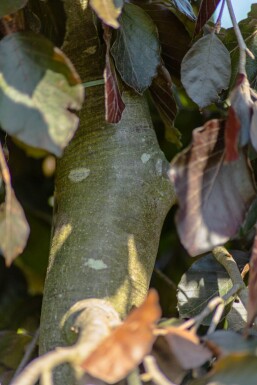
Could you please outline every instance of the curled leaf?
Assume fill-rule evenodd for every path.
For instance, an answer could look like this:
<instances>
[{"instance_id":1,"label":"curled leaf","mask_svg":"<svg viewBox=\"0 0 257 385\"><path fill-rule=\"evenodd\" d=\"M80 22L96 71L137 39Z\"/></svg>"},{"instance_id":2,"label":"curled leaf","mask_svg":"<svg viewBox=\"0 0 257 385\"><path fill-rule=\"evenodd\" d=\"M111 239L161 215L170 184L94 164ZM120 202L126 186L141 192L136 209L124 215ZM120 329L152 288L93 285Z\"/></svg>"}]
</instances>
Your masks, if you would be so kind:
<instances>
[{"instance_id":1,"label":"curled leaf","mask_svg":"<svg viewBox=\"0 0 257 385\"><path fill-rule=\"evenodd\" d=\"M84 370L91 375L111 384L117 382L123 378L141 362L144 356L150 352L153 343L156 338L153 333L154 323L159 319L161 312L156 291L151 290L146 300L139 308L134 310L127 318L122 325L116 328L89 356L81 365Z\"/></svg>"}]
</instances>

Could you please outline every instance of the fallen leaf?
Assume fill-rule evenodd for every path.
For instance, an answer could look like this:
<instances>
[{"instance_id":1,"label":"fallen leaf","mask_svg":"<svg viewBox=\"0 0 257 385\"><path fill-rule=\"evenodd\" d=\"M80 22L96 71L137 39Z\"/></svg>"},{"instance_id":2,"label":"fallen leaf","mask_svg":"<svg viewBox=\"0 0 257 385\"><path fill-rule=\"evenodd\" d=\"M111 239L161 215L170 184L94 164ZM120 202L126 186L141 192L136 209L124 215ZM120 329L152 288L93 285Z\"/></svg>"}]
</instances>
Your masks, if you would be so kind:
<instances>
[{"instance_id":1,"label":"fallen leaf","mask_svg":"<svg viewBox=\"0 0 257 385\"><path fill-rule=\"evenodd\" d=\"M91 375L104 381L111 384L117 382L123 378L141 362L144 356L150 352L155 338L153 333L154 323L161 317L161 311L158 302L158 296L155 290L150 290L148 297L140 307L132 311L122 325L118 327L105 339L100 344L81 365L84 370Z\"/></svg>"},{"instance_id":2,"label":"fallen leaf","mask_svg":"<svg viewBox=\"0 0 257 385\"><path fill-rule=\"evenodd\" d=\"M224 124L218 120L210 120L202 127L193 131L193 143L172 161L169 174L171 180L174 184L179 203L179 208L176 218L176 223L181 242L190 254L194 256L209 250L235 236L243 221L246 213L255 197L256 193L252 172L245 153L241 151L238 159L232 163L224 163Z\"/></svg>"}]
</instances>

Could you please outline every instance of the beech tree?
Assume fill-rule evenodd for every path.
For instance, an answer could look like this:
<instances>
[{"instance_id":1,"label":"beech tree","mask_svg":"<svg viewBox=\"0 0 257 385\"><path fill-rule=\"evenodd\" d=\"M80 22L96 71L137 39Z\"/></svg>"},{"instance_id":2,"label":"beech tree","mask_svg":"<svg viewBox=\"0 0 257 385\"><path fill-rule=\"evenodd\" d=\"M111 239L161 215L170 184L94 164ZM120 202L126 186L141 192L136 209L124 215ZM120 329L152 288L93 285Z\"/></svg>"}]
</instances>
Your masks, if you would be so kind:
<instances>
[{"instance_id":1,"label":"beech tree","mask_svg":"<svg viewBox=\"0 0 257 385\"><path fill-rule=\"evenodd\" d=\"M253 4L246 19L237 24L231 0L203 0L198 8L187 0L90 0L67 0L52 2L37 0L2 0L0 7L1 26L0 57L0 123L3 131L0 159L4 200L1 207L0 228L0 247L6 266L16 265L27 278L31 280L31 265L24 263L30 231L32 238L35 225L26 219L29 211L19 192L18 171L23 165L17 154L42 157L37 163L45 168L45 175L55 168L54 154L57 159L54 192L50 252L44 290L39 331L33 328L34 337L28 336L22 322L10 328L17 330L10 334L3 326L2 343L19 346L21 363L10 361L5 347L3 355L2 383L34 385L39 379L44 385L117 383L122 379L132 385L148 381L157 384L178 384L201 385L214 383L240 385L244 383L246 374L249 384L256 384L256 339L254 325L257 309L255 289L256 285L256 192L254 168L257 148L256 105L256 19L257 5ZM177 280L177 317L162 320L157 292L153 289L147 294L156 258L163 222L174 203L178 205L175 220L180 241L189 256L200 258ZM153 115L158 114L157 120L176 155L169 164L160 146L152 121ZM187 128L192 141L187 148L180 131L183 119L191 116L193 110L201 124ZM234 28L222 29L222 14L226 2ZM39 227L36 240L35 260L45 243L38 238L43 227ZM214 21L213 14L220 2L220 15ZM33 352L39 337L39 357ZM26 293L24 302L32 300Z\"/></svg>"}]
</instances>

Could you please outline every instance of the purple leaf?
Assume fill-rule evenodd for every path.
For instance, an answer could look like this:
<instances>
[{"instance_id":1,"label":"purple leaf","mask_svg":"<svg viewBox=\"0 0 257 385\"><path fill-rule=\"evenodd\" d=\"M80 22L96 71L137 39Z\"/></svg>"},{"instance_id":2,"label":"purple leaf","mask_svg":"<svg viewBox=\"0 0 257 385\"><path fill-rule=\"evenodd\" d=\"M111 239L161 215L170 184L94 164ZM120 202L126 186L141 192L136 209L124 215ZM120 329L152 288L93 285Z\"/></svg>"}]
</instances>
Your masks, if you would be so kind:
<instances>
[{"instance_id":1,"label":"purple leaf","mask_svg":"<svg viewBox=\"0 0 257 385\"><path fill-rule=\"evenodd\" d=\"M216 246L225 242L236 235L247 211L256 194L252 173L245 154L241 152L239 158L232 163L224 162L225 155L224 150L224 124L218 120L211 120L202 127L194 130L193 135L193 143L173 160L170 172L170 177L174 184L179 203L179 208L176 219L178 231L182 243L189 253L194 256L209 250Z\"/></svg>"}]
</instances>

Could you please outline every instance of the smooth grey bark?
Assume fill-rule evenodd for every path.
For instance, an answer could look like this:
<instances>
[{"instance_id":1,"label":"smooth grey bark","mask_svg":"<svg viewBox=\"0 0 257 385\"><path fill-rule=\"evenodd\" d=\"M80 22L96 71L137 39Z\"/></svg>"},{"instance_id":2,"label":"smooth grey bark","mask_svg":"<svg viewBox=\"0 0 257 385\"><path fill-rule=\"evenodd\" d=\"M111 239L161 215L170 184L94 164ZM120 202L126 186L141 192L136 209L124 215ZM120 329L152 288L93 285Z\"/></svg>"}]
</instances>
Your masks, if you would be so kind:
<instances>
[{"instance_id":1,"label":"smooth grey bark","mask_svg":"<svg viewBox=\"0 0 257 385\"><path fill-rule=\"evenodd\" d=\"M168 164L159 147L152 125L147 104L143 98L130 91L125 92L124 99L126 106L121 122L115 125L105 123L104 92L103 85L86 89L86 102L80 114L80 127L58 164L56 181L55 204L56 209L52 243L43 301L40 338L40 354L44 353L58 346L67 345L67 336L62 332L60 322L70 307L79 300L87 298L103 298L109 300L123 317L133 305L139 305L146 295L155 260L161 230L164 219L175 198L173 188L167 178ZM98 48L98 40L92 16L92 11L88 8L83 11L83 1L65 0L65 6L68 19L66 39L63 48L74 64L84 82L102 78L104 63ZM66 384L65 379L59 378L60 383Z\"/></svg>"}]
</instances>

